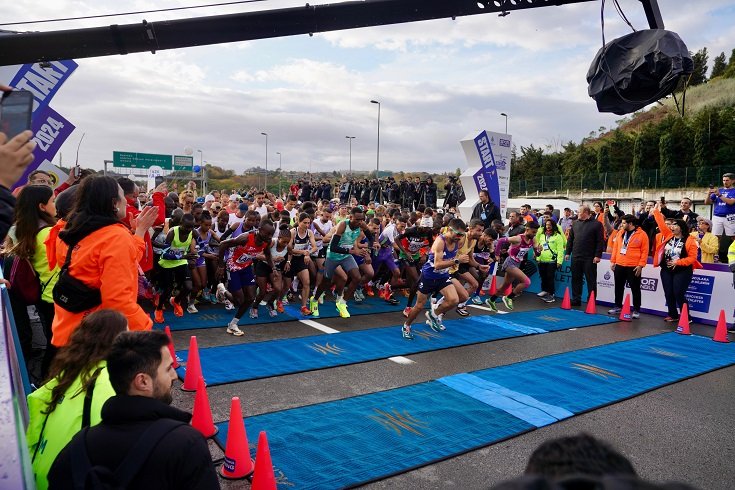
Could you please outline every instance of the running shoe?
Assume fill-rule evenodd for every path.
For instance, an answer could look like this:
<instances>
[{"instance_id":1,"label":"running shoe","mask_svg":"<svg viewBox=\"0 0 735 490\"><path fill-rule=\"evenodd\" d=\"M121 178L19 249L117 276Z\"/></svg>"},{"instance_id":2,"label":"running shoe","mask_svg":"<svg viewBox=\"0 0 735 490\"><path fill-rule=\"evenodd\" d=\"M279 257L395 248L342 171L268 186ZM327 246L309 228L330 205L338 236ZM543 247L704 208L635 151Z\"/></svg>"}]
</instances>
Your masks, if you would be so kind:
<instances>
[{"instance_id":1,"label":"running shoe","mask_svg":"<svg viewBox=\"0 0 735 490\"><path fill-rule=\"evenodd\" d=\"M284 307L283 302L279 300L276 304L276 309L278 313L284 313L285 311Z\"/></svg>"},{"instance_id":2,"label":"running shoe","mask_svg":"<svg viewBox=\"0 0 735 490\"><path fill-rule=\"evenodd\" d=\"M476 305L481 305L483 302L482 298L478 295L476 294L471 297L471 302Z\"/></svg>"},{"instance_id":3,"label":"running shoe","mask_svg":"<svg viewBox=\"0 0 735 490\"><path fill-rule=\"evenodd\" d=\"M430 326L431 329L437 332L441 332L441 326L438 317L434 315L432 311L426 311L425 315L427 319L426 323Z\"/></svg>"},{"instance_id":4,"label":"running shoe","mask_svg":"<svg viewBox=\"0 0 735 490\"><path fill-rule=\"evenodd\" d=\"M312 296L310 299L309 304L309 308L313 317L319 317L319 302Z\"/></svg>"},{"instance_id":5,"label":"running shoe","mask_svg":"<svg viewBox=\"0 0 735 490\"><path fill-rule=\"evenodd\" d=\"M318 299L318 303L321 304L325 303L324 302L324 298L326 293L322 293L319 297Z\"/></svg>"},{"instance_id":6,"label":"running shoe","mask_svg":"<svg viewBox=\"0 0 735 490\"><path fill-rule=\"evenodd\" d=\"M503 296L502 299L503 302L507 309L512 311L513 309L513 300L507 296Z\"/></svg>"},{"instance_id":7,"label":"running shoe","mask_svg":"<svg viewBox=\"0 0 735 490\"><path fill-rule=\"evenodd\" d=\"M361 301L365 299L362 289L356 289L354 293L354 299L357 300Z\"/></svg>"},{"instance_id":8,"label":"running shoe","mask_svg":"<svg viewBox=\"0 0 735 490\"><path fill-rule=\"evenodd\" d=\"M619 314L622 310L622 308L618 307L614 307L608 310L608 314L615 315L615 314Z\"/></svg>"},{"instance_id":9,"label":"running shoe","mask_svg":"<svg viewBox=\"0 0 735 490\"><path fill-rule=\"evenodd\" d=\"M384 300L389 304L394 306L399 304L400 302L396 298L390 297Z\"/></svg>"},{"instance_id":10,"label":"running shoe","mask_svg":"<svg viewBox=\"0 0 735 490\"><path fill-rule=\"evenodd\" d=\"M227 310L232 310L235 308L233 304L230 300L226 299L224 302L225 308Z\"/></svg>"},{"instance_id":11,"label":"running shoe","mask_svg":"<svg viewBox=\"0 0 735 490\"><path fill-rule=\"evenodd\" d=\"M284 305L289 305L289 300L288 295L284 295L282 299L281 298L281 303Z\"/></svg>"},{"instance_id":12,"label":"running shoe","mask_svg":"<svg viewBox=\"0 0 735 490\"><path fill-rule=\"evenodd\" d=\"M160 300L160 294L159 292L155 292L152 299L154 306L157 308L159 304Z\"/></svg>"},{"instance_id":13,"label":"running shoe","mask_svg":"<svg viewBox=\"0 0 735 490\"><path fill-rule=\"evenodd\" d=\"M393 291L391 285L388 283L386 283L383 289L384 293L384 299L386 299L386 300L392 297L393 293Z\"/></svg>"},{"instance_id":14,"label":"running shoe","mask_svg":"<svg viewBox=\"0 0 735 490\"><path fill-rule=\"evenodd\" d=\"M336 307L340 315L340 317L344 318L348 318L350 317L350 313L348 311L346 302L340 302L339 300L336 304Z\"/></svg>"},{"instance_id":15,"label":"running shoe","mask_svg":"<svg viewBox=\"0 0 735 490\"><path fill-rule=\"evenodd\" d=\"M439 326L440 331L443 331L447 329L443 323L443 314L439 314L441 315L437 315Z\"/></svg>"},{"instance_id":16,"label":"running shoe","mask_svg":"<svg viewBox=\"0 0 735 490\"><path fill-rule=\"evenodd\" d=\"M493 312L497 313L498 311L498 309L495 300L494 302L491 298L487 298L485 301L485 303L492 311Z\"/></svg>"},{"instance_id":17,"label":"running shoe","mask_svg":"<svg viewBox=\"0 0 735 490\"><path fill-rule=\"evenodd\" d=\"M537 292L537 296L541 298L542 298L546 297L549 293L545 291L542 291L538 293Z\"/></svg>"},{"instance_id":18,"label":"running shoe","mask_svg":"<svg viewBox=\"0 0 735 490\"><path fill-rule=\"evenodd\" d=\"M226 300L226 289L223 283L219 283L216 290L215 297L218 302L224 303Z\"/></svg>"},{"instance_id":19,"label":"running shoe","mask_svg":"<svg viewBox=\"0 0 735 490\"><path fill-rule=\"evenodd\" d=\"M174 297L170 297L170 303L173 308L174 308L174 312L175 316L179 317L183 317L184 311L183 313L183 309L180 304L176 301Z\"/></svg>"},{"instance_id":20,"label":"running shoe","mask_svg":"<svg viewBox=\"0 0 735 490\"><path fill-rule=\"evenodd\" d=\"M233 319L228 325L226 331L228 334L232 334L235 336L240 336L244 335L244 332L238 327L237 322Z\"/></svg>"},{"instance_id":21,"label":"running shoe","mask_svg":"<svg viewBox=\"0 0 735 490\"><path fill-rule=\"evenodd\" d=\"M249 317L253 319L257 319L258 317L258 309L256 308L251 308L249 313Z\"/></svg>"},{"instance_id":22,"label":"running shoe","mask_svg":"<svg viewBox=\"0 0 735 490\"><path fill-rule=\"evenodd\" d=\"M635 319L639 319L640 317L640 312L636 310L633 310L631 314L631 317Z\"/></svg>"},{"instance_id":23,"label":"running shoe","mask_svg":"<svg viewBox=\"0 0 735 490\"><path fill-rule=\"evenodd\" d=\"M460 316L465 317L469 316L470 314L466 309L466 307L464 306L458 306L456 309L456 311Z\"/></svg>"},{"instance_id":24,"label":"running shoe","mask_svg":"<svg viewBox=\"0 0 735 490\"><path fill-rule=\"evenodd\" d=\"M664 318L665 323L666 322L670 322L668 323L676 322L680 319L676 318L674 318L670 316L668 316Z\"/></svg>"},{"instance_id":25,"label":"running shoe","mask_svg":"<svg viewBox=\"0 0 735 490\"><path fill-rule=\"evenodd\" d=\"M156 308L154 315L154 319L156 323L164 323L164 319L163 310L157 309Z\"/></svg>"},{"instance_id":26,"label":"running shoe","mask_svg":"<svg viewBox=\"0 0 735 490\"><path fill-rule=\"evenodd\" d=\"M364 289L368 296L373 297L375 296L375 293L372 286L373 285L367 284Z\"/></svg>"},{"instance_id":27,"label":"running shoe","mask_svg":"<svg viewBox=\"0 0 735 490\"><path fill-rule=\"evenodd\" d=\"M411 328L410 325L403 324L402 329L402 335L403 339L408 340L412 340L415 338L414 337L411 332Z\"/></svg>"},{"instance_id":28,"label":"running shoe","mask_svg":"<svg viewBox=\"0 0 735 490\"><path fill-rule=\"evenodd\" d=\"M198 312L198 310L193 303L191 304L189 304L186 311L191 314L199 313Z\"/></svg>"},{"instance_id":29,"label":"running shoe","mask_svg":"<svg viewBox=\"0 0 735 490\"><path fill-rule=\"evenodd\" d=\"M406 306L408 307L404 308L403 312L402 312L404 317L408 318L409 315L411 311L411 307L410 306Z\"/></svg>"},{"instance_id":30,"label":"running shoe","mask_svg":"<svg viewBox=\"0 0 735 490\"><path fill-rule=\"evenodd\" d=\"M278 314L277 310L269 306L268 308L268 312L270 317L276 317Z\"/></svg>"},{"instance_id":31,"label":"running shoe","mask_svg":"<svg viewBox=\"0 0 735 490\"><path fill-rule=\"evenodd\" d=\"M302 306L300 310L301 314L304 316L308 316L312 315L312 311L306 306Z\"/></svg>"},{"instance_id":32,"label":"running shoe","mask_svg":"<svg viewBox=\"0 0 735 490\"><path fill-rule=\"evenodd\" d=\"M547 295L547 296L543 298L543 301L547 303L554 303L555 301L555 297L551 295Z\"/></svg>"}]
</instances>

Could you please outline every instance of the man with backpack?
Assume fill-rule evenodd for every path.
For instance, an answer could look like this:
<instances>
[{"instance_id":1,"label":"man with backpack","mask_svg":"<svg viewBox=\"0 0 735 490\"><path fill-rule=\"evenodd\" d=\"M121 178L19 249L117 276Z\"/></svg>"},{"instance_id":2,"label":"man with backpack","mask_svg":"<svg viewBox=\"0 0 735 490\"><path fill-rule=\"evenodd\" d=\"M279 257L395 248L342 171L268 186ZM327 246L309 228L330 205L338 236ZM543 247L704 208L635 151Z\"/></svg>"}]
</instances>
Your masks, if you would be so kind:
<instances>
[{"instance_id":1,"label":"man with backpack","mask_svg":"<svg viewBox=\"0 0 735 490\"><path fill-rule=\"evenodd\" d=\"M120 334L113 343L107 362L110 382L116 394L105 403L101 411L102 420L100 424L77 433L55 460L48 474L49 489L72 488L126 488L163 490L168 489L220 489L206 441L200 433L188 424L192 415L171 406L173 382L177 377L168 345L168 337L162 331L128 331Z\"/></svg>"}]
</instances>

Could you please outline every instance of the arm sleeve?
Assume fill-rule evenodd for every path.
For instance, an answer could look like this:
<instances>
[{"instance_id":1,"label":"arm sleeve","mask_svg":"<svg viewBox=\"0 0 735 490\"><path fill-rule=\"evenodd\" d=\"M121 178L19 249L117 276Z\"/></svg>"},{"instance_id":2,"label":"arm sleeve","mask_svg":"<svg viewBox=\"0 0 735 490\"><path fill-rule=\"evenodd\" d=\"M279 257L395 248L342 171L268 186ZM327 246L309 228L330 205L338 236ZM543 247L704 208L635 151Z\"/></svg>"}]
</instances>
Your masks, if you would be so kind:
<instances>
[{"instance_id":1,"label":"arm sleeve","mask_svg":"<svg viewBox=\"0 0 735 490\"><path fill-rule=\"evenodd\" d=\"M641 239L642 243L641 248L641 256L638 263L638 266L645 267L647 263L648 255L650 248L650 241L648 236L645 232L641 234Z\"/></svg>"},{"instance_id":2,"label":"arm sleeve","mask_svg":"<svg viewBox=\"0 0 735 490\"><path fill-rule=\"evenodd\" d=\"M54 189L54 195L55 197L59 195L62 192L72 186L67 182L64 182Z\"/></svg>"},{"instance_id":3,"label":"arm sleeve","mask_svg":"<svg viewBox=\"0 0 735 490\"><path fill-rule=\"evenodd\" d=\"M342 254L349 254L349 249L339 246L340 238L341 240L341 235L335 234L332 238L330 242L329 250L332 252Z\"/></svg>"}]
</instances>

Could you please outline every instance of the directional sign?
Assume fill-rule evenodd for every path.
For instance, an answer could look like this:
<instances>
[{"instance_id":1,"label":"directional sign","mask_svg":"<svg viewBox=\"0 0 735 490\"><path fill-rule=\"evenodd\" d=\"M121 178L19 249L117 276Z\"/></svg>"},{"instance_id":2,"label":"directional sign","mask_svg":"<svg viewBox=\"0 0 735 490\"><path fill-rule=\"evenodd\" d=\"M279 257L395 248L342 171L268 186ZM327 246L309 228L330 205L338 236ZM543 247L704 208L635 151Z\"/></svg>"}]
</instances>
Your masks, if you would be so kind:
<instances>
[{"instance_id":1,"label":"directional sign","mask_svg":"<svg viewBox=\"0 0 735 490\"><path fill-rule=\"evenodd\" d=\"M172 170L173 163L173 159L171 155L150 154L140 153L113 151L113 167L132 168L139 168L146 169L154 165L160 166L163 169L168 170Z\"/></svg>"},{"instance_id":2,"label":"directional sign","mask_svg":"<svg viewBox=\"0 0 735 490\"><path fill-rule=\"evenodd\" d=\"M192 171L193 167L193 156L173 156L173 169L176 170Z\"/></svg>"}]
</instances>

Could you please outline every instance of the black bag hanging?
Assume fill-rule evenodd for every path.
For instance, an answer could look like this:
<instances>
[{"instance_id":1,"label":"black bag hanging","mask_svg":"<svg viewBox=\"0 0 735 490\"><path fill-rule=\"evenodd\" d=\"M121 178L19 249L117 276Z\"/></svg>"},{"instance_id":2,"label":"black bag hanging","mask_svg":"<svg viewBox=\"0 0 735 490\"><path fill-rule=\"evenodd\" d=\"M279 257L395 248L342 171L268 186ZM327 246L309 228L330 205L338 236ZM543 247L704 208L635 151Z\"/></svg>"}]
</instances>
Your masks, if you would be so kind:
<instances>
[{"instance_id":1,"label":"black bag hanging","mask_svg":"<svg viewBox=\"0 0 735 490\"><path fill-rule=\"evenodd\" d=\"M70 245L67 254L65 262L61 268L58 280L53 290L53 299L56 304L66 310L73 313L80 313L98 306L102 303L100 289L90 287L78 279L73 277L68 270L75 245Z\"/></svg>"}]
</instances>

